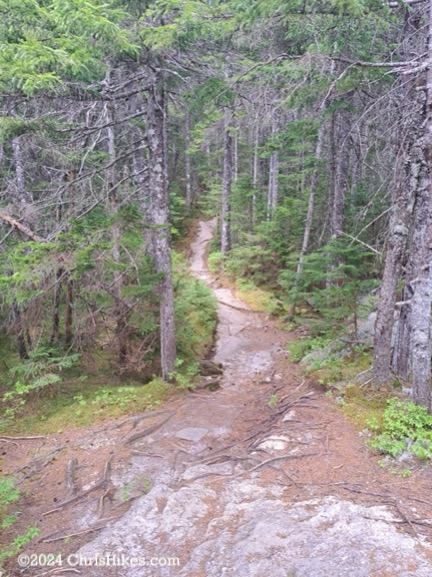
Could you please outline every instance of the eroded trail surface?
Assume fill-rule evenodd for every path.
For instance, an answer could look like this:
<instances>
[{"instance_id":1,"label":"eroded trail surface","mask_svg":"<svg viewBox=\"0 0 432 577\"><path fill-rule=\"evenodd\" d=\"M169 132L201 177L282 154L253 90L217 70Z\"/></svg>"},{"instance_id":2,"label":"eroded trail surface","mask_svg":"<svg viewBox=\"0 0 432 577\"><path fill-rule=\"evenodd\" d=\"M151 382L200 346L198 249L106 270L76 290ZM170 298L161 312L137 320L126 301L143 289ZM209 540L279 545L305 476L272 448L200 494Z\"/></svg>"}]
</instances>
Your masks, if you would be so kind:
<instances>
[{"instance_id":1,"label":"eroded trail surface","mask_svg":"<svg viewBox=\"0 0 432 577\"><path fill-rule=\"evenodd\" d=\"M304 382L288 359L285 347L287 340L296 336L276 329L267 317L250 311L229 289L217 287L205 265L206 246L213 233L214 220L200 223L200 232L193 246L192 271L212 286L219 301L219 326L214 360L225 366L220 389L214 392L202 388L173 400L159 410L88 431L43 441L45 455L59 446L61 459L47 461L31 488L40 498L28 504L32 515L40 521L43 531L39 542L31 545L30 552L75 552L87 558L112 554L140 557L179 558L179 566L137 567L74 567L84 576L172 577L431 577L432 571L430 541L432 530L431 478L426 468L407 479L393 476L380 469L357 432L321 391ZM9 447L20 463L30 443L40 454L42 441L35 440ZM64 471L73 458L78 461L73 485L65 483ZM68 575L72 572L56 568L53 574ZM28 569L25 575L48 572ZM44 487L49 498L42 499Z\"/></svg>"}]
</instances>

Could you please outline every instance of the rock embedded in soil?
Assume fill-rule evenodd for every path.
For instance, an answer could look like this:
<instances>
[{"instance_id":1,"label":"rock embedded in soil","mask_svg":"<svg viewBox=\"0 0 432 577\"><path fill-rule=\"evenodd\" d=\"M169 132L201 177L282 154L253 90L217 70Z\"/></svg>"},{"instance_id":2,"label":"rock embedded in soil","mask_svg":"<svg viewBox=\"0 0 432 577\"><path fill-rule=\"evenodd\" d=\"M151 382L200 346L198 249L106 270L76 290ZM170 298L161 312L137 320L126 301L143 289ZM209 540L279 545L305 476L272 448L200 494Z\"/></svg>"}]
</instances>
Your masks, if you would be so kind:
<instances>
[{"instance_id":1,"label":"rock embedded in soil","mask_svg":"<svg viewBox=\"0 0 432 577\"><path fill-rule=\"evenodd\" d=\"M201 439L209 433L208 429L195 427L188 427L176 432L175 436L180 439L189 441L193 442L197 442L201 440Z\"/></svg>"}]
</instances>

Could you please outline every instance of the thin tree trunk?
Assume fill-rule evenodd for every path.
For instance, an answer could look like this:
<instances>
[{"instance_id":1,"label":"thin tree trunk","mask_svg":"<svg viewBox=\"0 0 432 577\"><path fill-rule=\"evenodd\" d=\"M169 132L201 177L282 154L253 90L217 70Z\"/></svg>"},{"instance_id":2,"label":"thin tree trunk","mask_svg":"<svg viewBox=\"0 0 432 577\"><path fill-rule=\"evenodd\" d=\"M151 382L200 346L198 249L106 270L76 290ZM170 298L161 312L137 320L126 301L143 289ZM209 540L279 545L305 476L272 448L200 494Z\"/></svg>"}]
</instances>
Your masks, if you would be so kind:
<instances>
[{"instance_id":1,"label":"thin tree trunk","mask_svg":"<svg viewBox=\"0 0 432 577\"><path fill-rule=\"evenodd\" d=\"M149 188L151 192L149 217L153 228L152 235L156 271L162 275L159 285L160 307L160 345L162 378L167 381L173 372L175 367L176 348L175 339L174 293L172 281L169 214L169 205L166 168L166 148L165 137L166 107L164 87L161 82L155 83L149 91L147 112L148 124L149 170Z\"/></svg>"},{"instance_id":2,"label":"thin tree trunk","mask_svg":"<svg viewBox=\"0 0 432 577\"><path fill-rule=\"evenodd\" d=\"M232 182L232 137L230 129L230 115L228 111L225 113L223 163L222 199L221 208L221 248L222 254L226 254L230 249L230 201Z\"/></svg>"},{"instance_id":3,"label":"thin tree trunk","mask_svg":"<svg viewBox=\"0 0 432 577\"><path fill-rule=\"evenodd\" d=\"M185 199L187 212L189 213L192 206L193 201L192 196L192 189L191 166L191 156L189 151L190 145L190 116L187 110L185 117L185 144L186 148L185 153L185 175L186 197Z\"/></svg>"},{"instance_id":4,"label":"thin tree trunk","mask_svg":"<svg viewBox=\"0 0 432 577\"><path fill-rule=\"evenodd\" d=\"M239 171L238 162L238 133L239 127L234 113L233 123L233 127L232 148L232 156L233 154L232 163L232 180L234 183L238 181L238 169Z\"/></svg>"},{"instance_id":5,"label":"thin tree trunk","mask_svg":"<svg viewBox=\"0 0 432 577\"><path fill-rule=\"evenodd\" d=\"M54 287L53 309L52 316L52 325L50 339L50 345L52 346L57 344L59 340L60 336L60 309L62 286L62 281L64 274L64 269L60 266L57 267L55 286Z\"/></svg>"},{"instance_id":6,"label":"thin tree trunk","mask_svg":"<svg viewBox=\"0 0 432 577\"><path fill-rule=\"evenodd\" d=\"M16 196L15 200L19 202L19 206L24 214L23 222L15 228L30 238L25 231L29 230L29 224L27 220L28 212L28 198L25 181L24 163L23 158L21 144L19 136L12 139L12 146L15 172L16 192ZM28 358L28 347L31 346L31 342L27 343L26 338L27 332L22 317L22 311L20 305L15 301L12 302L12 313L14 321L17 348L20 359L24 359ZM33 235L34 239L38 238Z\"/></svg>"},{"instance_id":7,"label":"thin tree trunk","mask_svg":"<svg viewBox=\"0 0 432 577\"><path fill-rule=\"evenodd\" d=\"M270 220L273 218L275 210L277 205L278 199L278 186L279 164L279 151L274 151L271 155L269 161L269 181L268 186L267 209L267 219ZM277 131L277 126L276 121L273 117L272 122L272 137Z\"/></svg>"},{"instance_id":8,"label":"thin tree trunk","mask_svg":"<svg viewBox=\"0 0 432 577\"><path fill-rule=\"evenodd\" d=\"M330 238L335 239L342 233L345 219L345 196L347 185L348 170L349 162L348 142L349 122L345 112L340 112L336 115L335 122L335 143L332 147L336 155L335 164L336 170L334 180L334 188L330 210Z\"/></svg>"},{"instance_id":9,"label":"thin tree trunk","mask_svg":"<svg viewBox=\"0 0 432 577\"><path fill-rule=\"evenodd\" d=\"M74 287L73 280L69 279L66 285L66 299L65 322L65 346L67 350L72 346L73 338L73 313L74 291Z\"/></svg>"},{"instance_id":10,"label":"thin tree trunk","mask_svg":"<svg viewBox=\"0 0 432 577\"><path fill-rule=\"evenodd\" d=\"M20 359L24 360L28 358L28 353L26 339L26 332L23 325L21 312L20 308L15 301L12 305L12 309L16 341L17 348Z\"/></svg>"},{"instance_id":11,"label":"thin tree trunk","mask_svg":"<svg viewBox=\"0 0 432 577\"><path fill-rule=\"evenodd\" d=\"M114 221L111 228L112 250L111 252L114 264L114 273L113 292L115 301L114 306L114 315L116 324L115 331L117 347L116 351L118 364L122 367L125 365L127 358L127 335L126 331L127 323L128 309L123 301L122 290L123 292L123 277L119 268L121 261L121 253L120 248L121 232L118 220L117 194L113 189L117 179L115 166L116 154L116 149L115 134L113 122L114 118L110 105L107 105L107 124L111 124L107 129L108 141L108 150L111 166L108 175L108 190L111 190L109 201L109 209Z\"/></svg>"},{"instance_id":12,"label":"thin tree trunk","mask_svg":"<svg viewBox=\"0 0 432 577\"><path fill-rule=\"evenodd\" d=\"M259 139L260 133L258 121L258 117L257 119L254 131L254 146L253 151L252 174L252 186L253 190L252 195L252 203L251 210L252 214L251 223L251 230L253 231L255 227L256 221L257 188L258 184L259 168L259 159L258 155L259 149Z\"/></svg>"},{"instance_id":13,"label":"thin tree trunk","mask_svg":"<svg viewBox=\"0 0 432 577\"><path fill-rule=\"evenodd\" d=\"M318 134L315 150L315 166L311 176L308 203L303 240L297 267L295 283L297 287L303 268L304 258L308 250L313 220L315 202L315 198L320 168L320 163L322 154L325 129L325 125L321 123Z\"/></svg>"}]
</instances>

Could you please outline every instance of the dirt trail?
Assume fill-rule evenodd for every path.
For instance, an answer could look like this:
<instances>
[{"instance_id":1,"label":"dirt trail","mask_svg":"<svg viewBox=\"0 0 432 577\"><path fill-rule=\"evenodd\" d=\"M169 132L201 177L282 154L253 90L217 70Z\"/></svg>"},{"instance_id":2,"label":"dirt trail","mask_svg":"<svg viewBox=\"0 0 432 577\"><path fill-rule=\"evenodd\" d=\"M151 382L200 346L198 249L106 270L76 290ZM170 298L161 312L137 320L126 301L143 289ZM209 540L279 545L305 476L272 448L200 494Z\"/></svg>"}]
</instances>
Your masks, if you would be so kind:
<instances>
[{"instance_id":1,"label":"dirt trail","mask_svg":"<svg viewBox=\"0 0 432 577\"><path fill-rule=\"evenodd\" d=\"M214 220L200 223L200 232L192 247L191 270L214 288L220 307L215 359L225 365L220 389L214 393L201 389L168 402L163 408L135 419L40 441L29 441L6 447L17 463L24 461L30 449L46 455L57 446L63 448L57 461L50 459L31 482L34 499L29 502L28 517L41 521L42 537L30 547L28 553L73 552L88 558L110 554L144 557L179 558L179 566L101 567L73 567L85 576L172 577L430 577L432 573L430 538L432 534L432 504L429 500L430 476L427 470L419 471L408 479L393 476L380 469L356 431L322 392L304 383L284 352L287 339L295 337L275 328L266 316L252 312L228 289L215 286L205 264L206 246L213 233ZM67 498L64 470L73 457L77 459L76 486L71 487ZM70 576L71 567L64 566L51 574ZM45 571L28 569L24 575L41 575Z\"/></svg>"}]
</instances>

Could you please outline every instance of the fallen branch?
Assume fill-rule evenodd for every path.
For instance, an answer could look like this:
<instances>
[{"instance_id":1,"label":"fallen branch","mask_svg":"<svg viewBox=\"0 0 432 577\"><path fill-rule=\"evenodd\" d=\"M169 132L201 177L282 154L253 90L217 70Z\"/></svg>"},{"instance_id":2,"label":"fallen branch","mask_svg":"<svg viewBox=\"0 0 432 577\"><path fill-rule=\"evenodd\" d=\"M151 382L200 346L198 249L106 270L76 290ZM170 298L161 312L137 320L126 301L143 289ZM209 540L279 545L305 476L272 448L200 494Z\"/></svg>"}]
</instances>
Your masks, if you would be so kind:
<instances>
[{"instance_id":1,"label":"fallen branch","mask_svg":"<svg viewBox=\"0 0 432 577\"><path fill-rule=\"evenodd\" d=\"M24 235L31 240L37 242L43 243L47 242L47 240L37 235L30 229L12 217L0 210L0 219L7 223Z\"/></svg>"}]
</instances>

